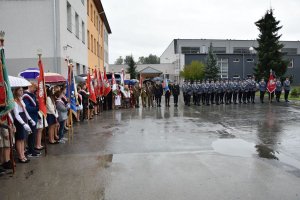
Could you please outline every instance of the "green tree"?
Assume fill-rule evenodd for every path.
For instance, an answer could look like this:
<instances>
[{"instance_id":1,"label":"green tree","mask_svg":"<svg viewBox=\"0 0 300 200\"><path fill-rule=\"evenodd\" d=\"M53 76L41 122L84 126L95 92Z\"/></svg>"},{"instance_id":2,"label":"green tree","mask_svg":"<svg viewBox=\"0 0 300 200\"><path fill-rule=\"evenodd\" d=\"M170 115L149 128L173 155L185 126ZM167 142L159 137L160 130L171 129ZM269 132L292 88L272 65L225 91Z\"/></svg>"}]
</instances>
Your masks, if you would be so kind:
<instances>
[{"instance_id":1,"label":"green tree","mask_svg":"<svg viewBox=\"0 0 300 200\"><path fill-rule=\"evenodd\" d=\"M286 73L287 69L288 62L283 59L283 55L281 51L284 45L280 44L279 40L282 36L277 33L283 27L279 25L280 21L275 20L272 9L267 11L265 15L259 20L255 24L258 28L260 32L257 40L258 42L258 47L254 49L257 51L258 58L258 62L254 69L255 76L259 79L264 78L268 80L271 68L275 72L276 76L281 77Z\"/></svg>"},{"instance_id":2,"label":"green tree","mask_svg":"<svg viewBox=\"0 0 300 200\"><path fill-rule=\"evenodd\" d=\"M128 74L129 72L131 79L136 79L137 75L136 66L136 64L132 55L130 56L126 56L125 61L125 62L128 66L127 71Z\"/></svg>"},{"instance_id":3,"label":"green tree","mask_svg":"<svg viewBox=\"0 0 300 200\"><path fill-rule=\"evenodd\" d=\"M196 61L191 61L193 62L189 65L186 65L182 71L180 72L180 76L184 78L186 80L194 81L198 80L202 80L205 76L205 66L202 62Z\"/></svg>"},{"instance_id":4,"label":"green tree","mask_svg":"<svg viewBox=\"0 0 300 200\"><path fill-rule=\"evenodd\" d=\"M213 51L213 46L211 42L210 44L209 51L206 59L205 74L205 78L208 79L214 79L214 80L218 78L220 70L217 64L217 57Z\"/></svg>"},{"instance_id":5,"label":"green tree","mask_svg":"<svg viewBox=\"0 0 300 200\"><path fill-rule=\"evenodd\" d=\"M159 64L160 62L160 58L155 55L150 54L148 57L139 57L139 59L138 63L141 64Z\"/></svg>"},{"instance_id":6,"label":"green tree","mask_svg":"<svg viewBox=\"0 0 300 200\"><path fill-rule=\"evenodd\" d=\"M120 57L116 59L115 64L119 64L119 65L123 64L124 60L121 55Z\"/></svg>"}]
</instances>

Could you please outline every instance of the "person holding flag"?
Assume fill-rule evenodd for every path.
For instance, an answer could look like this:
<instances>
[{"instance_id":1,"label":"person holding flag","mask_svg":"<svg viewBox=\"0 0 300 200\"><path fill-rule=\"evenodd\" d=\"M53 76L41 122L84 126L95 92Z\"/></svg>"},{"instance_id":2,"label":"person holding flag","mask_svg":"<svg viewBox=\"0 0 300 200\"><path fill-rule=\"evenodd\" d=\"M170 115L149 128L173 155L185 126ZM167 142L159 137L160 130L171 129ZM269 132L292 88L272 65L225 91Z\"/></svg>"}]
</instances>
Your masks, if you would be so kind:
<instances>
[{"instance_id":1,"label":"person holding flag","mask_svg":"<svg viewBox=\"0 0 300 200\"><path fill-rule=\"evenodd\" d=\"M272 70L270 70L270 75L269 80L267 84L267 89L269 93L269 102L272 103L274 97L274 93L276 89L276 79L274 79L274 76Z\"/></svg>"},{"instance_id":2,"label":"person holding flag","mask_svg":"<svg viewBox=\"0 0 300 200\"><path fill-rule=\"evenodd\" d=\"M3 157L4 164L7 163L13 170L13 174L15 171L15 167L13 153L13 133L15 129L13 119L10 115L9 113L14 109L15 104L8 76L6 65L4 46L4 40L5 32L1 31L0 32L0 94L1 92L0 99L0 110L1 126L5 126L6 127L2 127L1 136L3 136L3 145L1 149L4 151L4 159Z\"/></svg>"},{"instance_id":3,"label":"person holding flag","mask_svg":"<svg viewBox=\"0 0 300 200\"><path fill-rule=\"evenodd\" d=\"M88 119L93 119L93 115L94 105L96 102L97 101L96 98L93 82L91 78L90 72L88 72L88 75L86 83L88 92L89 94L89 106Z\"/></svg>"},{"instance_id":4,"label":"person holding flag","mask_svg":"<svg viewBox=\"0 0 300 200\"><path fill-rule=\"evenodd\" d=\"M46 142L45 143L45 147L41 145L42 135L43 131L48 125L46 118L47 116L47 104L46 106L47 99L47 95L46 91L44 73L43 64L41 58L42 55L39 51L38 55L39 57L38 64L40 73L38 78L37 93L37 99L39 107L38 118L37 125L37 129L35 145L35 150L37 150L37 151L45 149L45 153L47 153ZM44 134L44 139L46 138Z\"/></svg>"}]
</instances>

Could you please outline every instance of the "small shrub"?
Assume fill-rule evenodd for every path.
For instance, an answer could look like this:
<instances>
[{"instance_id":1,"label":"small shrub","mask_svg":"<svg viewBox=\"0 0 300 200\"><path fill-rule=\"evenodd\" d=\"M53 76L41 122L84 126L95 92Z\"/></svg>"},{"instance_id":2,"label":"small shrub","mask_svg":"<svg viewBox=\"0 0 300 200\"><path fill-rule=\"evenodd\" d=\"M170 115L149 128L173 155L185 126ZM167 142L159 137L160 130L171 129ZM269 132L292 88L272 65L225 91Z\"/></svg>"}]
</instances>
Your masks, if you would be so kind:
<instances>
[{"instance_id":1,"label":"small shrub","mask_svg":"<svg viewBox=\"0 0 300 200\"><path fill-rule=\"evenodd\" d=\"M298 97L298 92L296 88L295 88L293 89L292 90L290 95L292 96L290 97Z\"/></svg>"}]
</instances>

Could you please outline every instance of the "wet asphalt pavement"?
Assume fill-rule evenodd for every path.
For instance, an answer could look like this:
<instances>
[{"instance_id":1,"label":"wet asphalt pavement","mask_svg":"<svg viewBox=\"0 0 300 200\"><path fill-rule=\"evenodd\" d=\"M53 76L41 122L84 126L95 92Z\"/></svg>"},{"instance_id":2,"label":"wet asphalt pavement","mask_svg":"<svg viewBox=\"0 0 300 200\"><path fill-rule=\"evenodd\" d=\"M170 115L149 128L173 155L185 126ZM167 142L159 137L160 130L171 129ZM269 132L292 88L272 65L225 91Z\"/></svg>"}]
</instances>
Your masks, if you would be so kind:
<instances>
[{"instance_id":1,"label":"wet asphalt pavement","mask_svg":"<svg viewBox=\"0 0 300 200\"><path fill-rule=\"evenodd\" d=\"M170 108L147 108L120 110L105 112L88 122L74 125L74 139L70 144L50 145L48 156L37 159L31 159L30 164L17 164L17 172L13 177L6 175L0 177L0 200L7 200L23 199L34 200L46 199L53 200L153 200L238 199L300 199L300 110L298 106L282 104L256 104L242 105L186 107L182 105L175 109L172 103Z\"/></svg>"}]
</instances>

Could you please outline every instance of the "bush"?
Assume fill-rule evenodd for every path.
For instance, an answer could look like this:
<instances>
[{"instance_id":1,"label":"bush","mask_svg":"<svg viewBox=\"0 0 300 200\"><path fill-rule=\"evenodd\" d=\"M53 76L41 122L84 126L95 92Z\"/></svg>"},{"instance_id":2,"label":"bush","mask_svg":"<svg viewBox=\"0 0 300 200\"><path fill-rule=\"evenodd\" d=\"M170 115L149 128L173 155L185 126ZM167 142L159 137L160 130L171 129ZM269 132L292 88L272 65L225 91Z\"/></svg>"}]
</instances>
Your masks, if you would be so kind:
<instances>
[{"instance_id":1,"label":"bush","mask_svg":"<svg viewBox=\"0 0 300 200\"><path fill-rule=\"evenodd\" d=\"M290 95L292 96L290 97L298 97L298 92L296 88L295 88L293 89L292 90Z\"/></svg>"}]
</instances>

